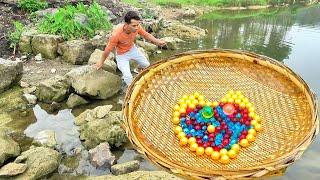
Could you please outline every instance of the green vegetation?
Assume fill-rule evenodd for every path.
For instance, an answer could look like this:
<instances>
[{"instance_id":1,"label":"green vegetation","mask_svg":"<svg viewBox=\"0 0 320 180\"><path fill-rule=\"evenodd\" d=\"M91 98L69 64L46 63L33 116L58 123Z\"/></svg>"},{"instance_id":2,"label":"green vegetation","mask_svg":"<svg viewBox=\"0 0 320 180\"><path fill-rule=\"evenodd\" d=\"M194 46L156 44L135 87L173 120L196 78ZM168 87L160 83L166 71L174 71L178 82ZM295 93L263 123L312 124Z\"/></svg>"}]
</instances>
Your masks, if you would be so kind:
<instances>
[{"instance_id":1,"label":"green vegetation","mask_svg":"<svg viewBox=\"0 0 320 180\"><path fill-rule=\"evenodd\" d=\"M8 35L10 43L10 48L14 48L13 53L15 54L16 47L20 40L22 32L23 32L25 28L23 24L18 21L14 21L13 24L14 24L14 28L11 32L10 31Z\"/></svg>"},{"instance_id":2,"label":"green vegetation","mask_svg":"<svg viewBox=\"0 0 320 180\"><path fill-rule=\"evenodd\" d=\"M40 32L52 34L61 35L64 39L68 40L77 38L88 37L93 37L97 30L108 30L112 28L112 26L108 19L107 13L102 10L100 5L96 3L91 4L90 6L86 6L82 3L80 3L76 6L68 5L62 8L59 8L55 14L46 16L38 25L38 29ZM74 19L79 15L85 18L85 22L80 22Z\"/></svg>"},{"instance_id":3,"label":"green vegetation","mask_svg":"<svg viewBox=\"0 0 320 180\"><path fill-rule=\"evenodd\" d=\"M201 19L241 19L255 17L259 17L272 16L278 14L280 11L280 9L275 9L267 10L269 9L266 9L262 10L258 10L260 11L255 10L237 11L227 11L229 10L223 11L215 11L204 15L199 18Z\"/></svg>"},{"instance_id":4,"label":"green vegetation","mask_svg":"<svg viewBox=\"0 0 320 180\"><path fill-rule=\"evenodd\" d=\"M19 6L20 8L29 12L34 12L48 7L48 5L47 1L41 0L19 0L18 4L18 8Z\"/></svg>"}]
</instances>

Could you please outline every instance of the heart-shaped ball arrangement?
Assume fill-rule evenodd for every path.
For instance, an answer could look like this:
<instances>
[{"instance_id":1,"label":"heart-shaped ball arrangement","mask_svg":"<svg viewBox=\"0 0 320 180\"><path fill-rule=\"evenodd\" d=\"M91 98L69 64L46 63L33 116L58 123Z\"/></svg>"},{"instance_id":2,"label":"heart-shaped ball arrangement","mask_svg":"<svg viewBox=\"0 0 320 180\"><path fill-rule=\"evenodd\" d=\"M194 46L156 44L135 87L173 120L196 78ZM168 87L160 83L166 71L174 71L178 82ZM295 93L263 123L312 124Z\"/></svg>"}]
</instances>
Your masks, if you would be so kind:
<instances>
[{"instance_id":1,"label":"heart-shaped ball arrangement","mask_svg":"<svg viewBox=\"0 0 320 180\"><path fill-rule=\"evenodd\" d=\"M179 140L180 145L184 146L188 145L191 151L195 152L199 157L205 154L213 159L225 164L229 163L231 159L235 158L238 154L241 147L246 147L256 139L257 131L261 131L261 119L256 113L253 104L245 97L241 91L236 91L230 90L221 100L220 102L210 102L205 100L203 95L199 94L197 92L191 95L184 95L174 107L173 117L172 121L175 126L174 130Z\"/></svg>"}]
</instances>

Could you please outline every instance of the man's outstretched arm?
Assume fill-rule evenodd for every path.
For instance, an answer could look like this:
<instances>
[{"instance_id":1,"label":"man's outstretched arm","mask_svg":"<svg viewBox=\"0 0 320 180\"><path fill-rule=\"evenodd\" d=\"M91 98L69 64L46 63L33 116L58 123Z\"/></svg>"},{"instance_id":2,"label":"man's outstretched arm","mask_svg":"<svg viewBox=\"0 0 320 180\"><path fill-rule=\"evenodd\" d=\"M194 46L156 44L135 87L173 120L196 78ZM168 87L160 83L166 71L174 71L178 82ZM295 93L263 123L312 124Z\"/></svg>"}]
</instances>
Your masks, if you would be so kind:
<instances>
[{"instance_id":1,"label":"man's outstretched arm","mask_svg":"<svg viewBox=\"0 0 320 180\"><path fill-rule=\"evenodd\" d=\"M110 53L117 44L118 41L117 41L116 37L112 36L111 37L104 51L103 52L101 57L99 61L97 61L97 63L95 65L96 69L99 69L103 67L104 62L109 55Z\"/></svg>"}]
</instances>

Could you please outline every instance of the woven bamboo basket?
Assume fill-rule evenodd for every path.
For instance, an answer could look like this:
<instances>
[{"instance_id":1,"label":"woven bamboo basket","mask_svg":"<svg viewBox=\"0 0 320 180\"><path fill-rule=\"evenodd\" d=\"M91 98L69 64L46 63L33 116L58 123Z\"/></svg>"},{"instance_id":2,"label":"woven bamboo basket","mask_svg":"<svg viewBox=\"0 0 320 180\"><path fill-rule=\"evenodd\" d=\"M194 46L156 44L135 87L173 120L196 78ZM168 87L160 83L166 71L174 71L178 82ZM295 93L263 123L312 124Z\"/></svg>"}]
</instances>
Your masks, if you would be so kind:
<instances>
[{"instance_id":1,"label":"woven bamboo basket","mask_svg":"<svg viewBox=\"0 0 320 180\"><path fill-rule=\"evenodd\" d=\"M243 178L259 178L283 174L288 166L299 158L314 139L318 132L319 122L317 118L317 102L316 97L304 80L283 64L264 56L242 51L215 49L203 51L193 51L180 54L154 64L139 74L128 88L123 105L124 119L123 125L130 140L137 150L155 164L185 178L196 179L207 178L211 179L220 178L224 179ZM263 129L259 134L255 142L248 147L241 150L237 158L226 165L216 162L207 157L200 157L193 153L186 147L180 146L178 138L174 134L174 126L171 121L174 106L179 98L184 94L191 94L197 91L204 95L210 101L218 100L230 89L242 91L255 105L257 113L261 116Z\"/></svg>"}]
</instances>

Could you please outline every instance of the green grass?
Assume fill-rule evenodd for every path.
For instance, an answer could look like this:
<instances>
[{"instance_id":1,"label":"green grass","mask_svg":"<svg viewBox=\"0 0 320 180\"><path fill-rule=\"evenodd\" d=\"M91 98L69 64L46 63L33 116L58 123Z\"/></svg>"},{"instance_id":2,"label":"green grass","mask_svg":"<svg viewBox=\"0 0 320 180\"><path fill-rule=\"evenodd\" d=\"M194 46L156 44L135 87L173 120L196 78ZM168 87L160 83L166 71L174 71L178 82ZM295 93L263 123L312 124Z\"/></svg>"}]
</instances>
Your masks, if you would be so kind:
<instances>
[{"instance_id":1,"label":"green grass","mask_svg":"<svg viewBox=\"0 0 320 180\"><path fill-rule=\"evenodd\" d=\"M47 1L43 0L19 0L18 3L18 7L26 11L30 12L34 12L39 10L44 9L48 7L48 5Z\"/></svg>"},{"instance_id":2,"label":"green grass","mask_svg":"<svg viewBox=\"0 0 320 180\"><path fill-rule=\"evenodd\" d=\"M73 6L69 5L59 9L55 14L47 16L38 24L38 30L44 33L60 35L67 40L79 38L90 37L90 38L94 36L97 30L108 30L112 28L112 24L109 22L107 14L101 9L100 4L94 3L89 6L86 6L80 2L77 6ZM75 15L80 13L88 17L88 21L84 24L80 24L80 22L73 20L75 19Z\"/></svg>"},{"instance_id":3,"label":"green grass","mask_svg":"<svg viewBox=\"0 0 320 180\"><path fill-rule=\"evenodd\" d=\"M202 19L242 19L246 18L259 17L272 16L278 14L280 11L280 9L275 9L271 10L260 10L244 11L240 11L242 13L239 13L239 11L217 11L211 13L205 14L199 18Z\"/></svg>"}]
</instances>

